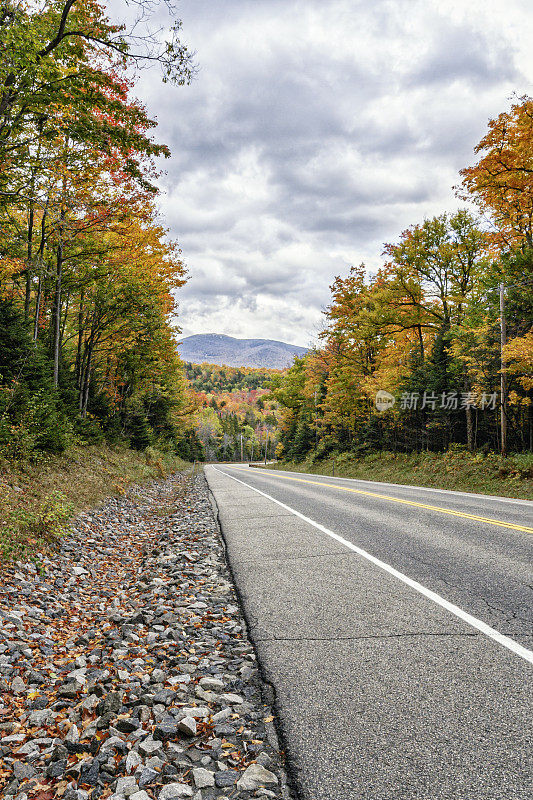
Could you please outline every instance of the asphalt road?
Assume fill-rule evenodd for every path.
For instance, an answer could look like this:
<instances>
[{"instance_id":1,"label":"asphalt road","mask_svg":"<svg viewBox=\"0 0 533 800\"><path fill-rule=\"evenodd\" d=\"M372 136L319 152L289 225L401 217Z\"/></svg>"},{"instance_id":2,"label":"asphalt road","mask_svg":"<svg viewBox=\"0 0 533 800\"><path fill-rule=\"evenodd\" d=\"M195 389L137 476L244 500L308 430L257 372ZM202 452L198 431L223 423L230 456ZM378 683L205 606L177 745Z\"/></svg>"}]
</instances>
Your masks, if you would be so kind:
<instances>
[{"instance_id":1,"label":"asphalt road","mask_svg":"<svg viewBox=\"0 0 533 800\"><path fill-rule=\"evenodd\" d=\"M528 502L395 485L221 465L205 469L218 511L231 565L266 679L272 684L292 774L301 797L310 800L529 800L533 795L531 748L532 602L533 504Z\"/></svg>"}]
</instances>

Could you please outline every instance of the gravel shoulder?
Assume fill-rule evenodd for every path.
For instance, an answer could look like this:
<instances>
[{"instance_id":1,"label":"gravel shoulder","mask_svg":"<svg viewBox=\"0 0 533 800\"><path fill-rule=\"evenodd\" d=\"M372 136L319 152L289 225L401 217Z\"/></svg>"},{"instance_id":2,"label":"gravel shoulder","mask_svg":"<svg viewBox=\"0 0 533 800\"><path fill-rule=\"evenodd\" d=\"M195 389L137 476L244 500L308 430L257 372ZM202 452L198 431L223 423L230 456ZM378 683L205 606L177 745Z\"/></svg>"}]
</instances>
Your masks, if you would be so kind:
<instances>
[{"instance_id":1,"label":"gravel shoulder","mask_svg":"<svg viewBox=\"0 0 533 800\"><path fill-rule=\"evenodd\" d=\"M236 798L290 798L274 726L274 720L225 559L224 545L211 507L204 475L189 478L176 474L166 480L130 491L123 499L114 498L95 511L79 515L54 557L41 556L37 563L17 564L0 574L0 796L17 800L96 800L100 798L151 800Z\"/></svg>"}]
</instances>

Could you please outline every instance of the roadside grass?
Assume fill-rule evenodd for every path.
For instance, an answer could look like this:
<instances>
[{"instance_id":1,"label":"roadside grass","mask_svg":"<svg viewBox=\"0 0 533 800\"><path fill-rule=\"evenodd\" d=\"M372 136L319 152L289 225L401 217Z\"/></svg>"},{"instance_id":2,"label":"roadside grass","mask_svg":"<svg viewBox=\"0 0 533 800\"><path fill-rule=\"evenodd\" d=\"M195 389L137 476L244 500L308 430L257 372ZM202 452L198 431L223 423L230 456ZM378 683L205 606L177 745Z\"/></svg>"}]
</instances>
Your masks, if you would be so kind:
<instances>
[{"instance_id":1,"label":"roadside grass","mask_svg":"<svg viewBox=\"0 0 533 800\"><path fill-rule=\"evenodd\" d=\"M36 554L51 550L55 541L68 530L68 522L77 513L92 508L110 496L122 496L131 485L151 482L173 472L190 468L191 465L174 455L149 447L143 453L123 446L91 445L73 447L60 456L43 456L36 462L25 461L14 464L0 461L0 562L35 558Z\"/></svg>"},{"instance_id":2,"label":"roadside grass","mask_svg":"<svg viewBox=\"0 0 533 800\"><path fill-rule=\"evenodd\" d=\"M386 452L378 452L358 457L350 453L346 453L320 460L308 459L302 462L277 462L268 468L332 476L334 467L335 476L382 482L417 485L428 487L533 500L533 453L524 453L512 455L504 459L497 454L471 454L462 450L452 449L444 453L423 452L410 454Z\"/></svg>"}]
</instances>

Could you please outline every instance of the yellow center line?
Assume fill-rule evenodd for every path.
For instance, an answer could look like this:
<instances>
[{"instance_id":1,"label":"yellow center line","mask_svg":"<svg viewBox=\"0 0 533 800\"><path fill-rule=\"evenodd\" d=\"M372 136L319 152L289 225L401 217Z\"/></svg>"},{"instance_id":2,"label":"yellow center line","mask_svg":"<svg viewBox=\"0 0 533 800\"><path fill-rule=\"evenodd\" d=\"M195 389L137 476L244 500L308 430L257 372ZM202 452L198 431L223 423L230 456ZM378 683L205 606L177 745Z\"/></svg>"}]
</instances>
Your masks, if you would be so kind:
<instances>
[{"instance_id":1,"label":"yellow center line","mask_svg":"<svg viewBox=\"0 0 533 800\"><path fill-rule=\"evenodd\" d=\"M367 496L438 512L449 515L463 518L533 534L533 528L475 515L431 505L408 500L372 492L361 490L349 487L294 477L280 474L275 470L269 470L269 474L288 480L320 486ZM249 471L249 468L232 467L244 471ZM264 475L264 471L260 470Z\"/></svg>"}]
</instances>

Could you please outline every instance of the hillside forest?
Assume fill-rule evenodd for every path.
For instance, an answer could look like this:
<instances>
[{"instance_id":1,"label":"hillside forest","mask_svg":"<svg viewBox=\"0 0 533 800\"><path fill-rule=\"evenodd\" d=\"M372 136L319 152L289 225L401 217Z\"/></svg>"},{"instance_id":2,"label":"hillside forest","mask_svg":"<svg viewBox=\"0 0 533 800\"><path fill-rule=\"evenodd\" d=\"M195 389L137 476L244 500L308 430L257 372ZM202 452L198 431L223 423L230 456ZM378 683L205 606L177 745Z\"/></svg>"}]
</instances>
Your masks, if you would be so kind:
<instances>
[{"instance_id":1,"label":"hillside forest","mask_svg":"<svg viewBox=\"0 0 533 800\"><path fill-rule=\"evenodd\" d=\"M201 443L206 460L234 461L272 459L275 455L278 443L277 431L280 413L279 405L267 387L272 379L282 374L279 370L265 369L224 367L206 364L197 365L186 362L185 369L198 410L195 414L196 432Z\"/></svg>"},{"instance_id":2,"label":"hillside forest","mask_svg":"<svg viewBox=\"0 0 533 800\"><path fill-rule=\"evenodd\" d=\"M475 163L463 169L457 197L470 203L453 213L444 213L408 227L395 241L384 245L382 266L370 275L362 263L334 281L318 346L272 382L272 393L282 408L278 455L287 460L320 459L335 453L351 453L356 456L381 450L395 452L464 450L482 453L532 452L533 439L533 99L517 98L511 109L489 122L488 130L475 149Z\"/></svg>"}]
</instances>

